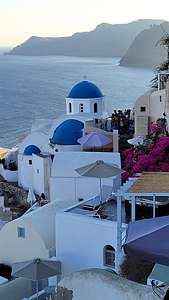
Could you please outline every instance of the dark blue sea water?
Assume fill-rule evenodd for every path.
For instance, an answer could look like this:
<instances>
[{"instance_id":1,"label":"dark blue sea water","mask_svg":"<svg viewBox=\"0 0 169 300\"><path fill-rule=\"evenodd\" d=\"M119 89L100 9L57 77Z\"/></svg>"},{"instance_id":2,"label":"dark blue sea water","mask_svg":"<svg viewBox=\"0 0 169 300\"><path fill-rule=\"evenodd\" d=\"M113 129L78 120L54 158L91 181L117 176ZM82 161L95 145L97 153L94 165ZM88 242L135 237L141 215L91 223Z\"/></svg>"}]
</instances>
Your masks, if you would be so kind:
<instances>
[{"instance_id":1,"label":"dark blue sea water","mask_svg":"<svg viewBox=\"0 0 169 300\"><path fill-rule=\"evenodd\" d=\"M11 146L16 144L22 136L28 132L34 119L39 118L55 118L64 112L65 104L64 100L72 85L78 81L83 80L84 74L90 80L96 83L102 90L105 96L107 109L111 113L112 109L116 109L131 108L135 102L136 98L148 88L152 77L152 71L147 69L142 69L126 68L118 66L119 58L85 58L63 57L21 57L0 55L0 146Z\"/></svg>"}]
</instances>

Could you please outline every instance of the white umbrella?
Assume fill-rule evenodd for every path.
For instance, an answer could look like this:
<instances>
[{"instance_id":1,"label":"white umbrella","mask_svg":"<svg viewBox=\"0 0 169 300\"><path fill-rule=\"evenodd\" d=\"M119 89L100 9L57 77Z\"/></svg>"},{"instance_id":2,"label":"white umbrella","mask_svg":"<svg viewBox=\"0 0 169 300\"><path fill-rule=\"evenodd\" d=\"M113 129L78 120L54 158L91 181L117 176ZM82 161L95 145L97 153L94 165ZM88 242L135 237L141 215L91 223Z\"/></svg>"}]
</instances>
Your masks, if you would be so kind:
<instances>
[{"instance_id":1,"label":"white umbrella","mask_svg":"<svg viewBox=\"0 0 169 300\"><path fill-rule=\"evenodd\" d=\"M140 136L138 136L136 137L128 140L129 145L130 144L136 146L142 145L144 141L144 137Z\"/></svg>"},{"instance_id":2,"label":"white umbrella","mask_svg":"<svg viewBox=\"0 0 169 300\"><path fill-rule=\"evenodd\" d=\"M102 160L97 160L97 161L91 164L75 169L75 170L79 175L87 177L92 177L99 178L100 180L100 197L102 203L102 184L101 179L103 178L107 178L115 176L117 176L123 173L123 169L122 171L117 165L107 163Z\"/></svg>"},{"instance_id":3,"label":"white umbrella","mask_svg":"<svg viewBox=\"0 0 169 300\"><path fill-rule=\"evenodd\" d=\"M37 300L38 298L38 289L39 291L38 285L38 281L56 275L61 275L61 262L47 259L43 259L37 258L32 260L16 263L12 265L12 275L16 277L20 277L29 279L33 281L36 281L36 286Z\"/></svg>"},{"instance_id":4,"label":"white umbrella","mask_svg":"<svg viewBox=\"0 0 169 300\"><path fill-rule=\"evenodd\" d=\"M32 206L36 201L36 198L34 193L30 187L29 190L27 198L27 202Z\"/></svg>"}]
</instances>

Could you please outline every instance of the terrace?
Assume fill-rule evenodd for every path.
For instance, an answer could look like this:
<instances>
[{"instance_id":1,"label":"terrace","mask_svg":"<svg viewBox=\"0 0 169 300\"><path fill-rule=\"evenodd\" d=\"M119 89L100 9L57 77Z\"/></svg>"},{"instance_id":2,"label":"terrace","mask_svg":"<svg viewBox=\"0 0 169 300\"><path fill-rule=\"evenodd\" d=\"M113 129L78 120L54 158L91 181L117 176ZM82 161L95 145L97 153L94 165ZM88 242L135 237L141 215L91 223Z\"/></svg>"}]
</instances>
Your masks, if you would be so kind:
<instances>
[{"instance_id":1,"label":"terrace","mask_svg":"<svg viewBox=\"0 0 169 300\"><path fill-rule=\"evenodd\" d=\"M65 211L76 215L86 216L84 217L94 218L102 221L105 220L115 222L117 222L117 202L116 197L112 195L108 200L103 200L101 203L100 198L100 196L97 196L86 201L83 201L79 204ZM130 218L127 217L125 213L125 206L123 202L122 207L122 222L126 224L129 222Z\"/></svg>"},{"instance_id":2,"label":"terrace","mask_svg":"<svg viewBox=\"0 0 169 300\"><path fill-rule=\"evenodd\" d=\"M119 257L118 264L120 260L121 252L124 236L122 233L123 223L122 217L121 217L123 209L125 202L125 208L126 216L133 221L140 219L147 218L153 218L166 215L169 215L169 172L146 172L142 174L137 174L137 177L131 178L124 184L116 194L117 200L117 244Z\"/></svg>"}]
</instances>

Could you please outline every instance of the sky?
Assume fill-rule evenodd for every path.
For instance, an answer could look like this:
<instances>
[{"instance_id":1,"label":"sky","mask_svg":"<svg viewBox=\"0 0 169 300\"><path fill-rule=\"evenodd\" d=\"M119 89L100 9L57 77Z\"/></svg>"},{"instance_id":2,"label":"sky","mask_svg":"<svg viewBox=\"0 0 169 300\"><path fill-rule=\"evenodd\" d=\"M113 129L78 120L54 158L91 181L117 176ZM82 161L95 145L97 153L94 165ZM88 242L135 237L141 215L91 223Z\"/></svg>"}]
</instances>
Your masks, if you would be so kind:
<instances>
[{"instance_id":1,"label":"sky","mask_svg":"<svg viewBox=\"0 0 169 300\"><path fill-rule=\"evenodd\" d=\"M99 23L109 23L113 24L118 23L126 23L138 19L143 19L147 18L156 19L162 19L169 20L169 0L163 0L158 1L152 0L0 0L0 46L11 47L21 43L33 35L42 36L67 36L72 34L75 32L88 31L94 29Z\"/></svg>"}]
</instances>

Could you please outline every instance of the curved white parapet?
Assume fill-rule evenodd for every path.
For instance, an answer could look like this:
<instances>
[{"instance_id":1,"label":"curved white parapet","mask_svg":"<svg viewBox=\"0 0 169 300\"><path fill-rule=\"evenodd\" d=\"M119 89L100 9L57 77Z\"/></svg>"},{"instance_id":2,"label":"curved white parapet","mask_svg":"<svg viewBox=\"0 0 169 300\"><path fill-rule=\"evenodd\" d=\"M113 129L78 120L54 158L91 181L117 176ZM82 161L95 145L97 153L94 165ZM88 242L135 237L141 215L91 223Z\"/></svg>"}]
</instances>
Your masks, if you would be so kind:
<instances>
[{"instance_id":1,"label":"curved white parapet","mask_svg":"<svg viewBox=\"0 0 169 300\"><path fill-rule=\"evenodd\" d=\"M4 169L2 164L0 164L0 175L8 182L17 182L18 180L18 169L17 171L13 171L6 169Z\"/></svg>"},{"instance_id":2,"label":"curved white parapet","mask_svg":"<svg viewBox=\"0 0 169 300\"><path fill-rule=\"evenodd\" d=\"M77 272L75 272L69 275L64 277L59 284L59 286L68 291L72 294L74 300L91 300L95 299L100 300L145 300L156 300L157 296L153 292L152 287L143 285L132 281L130 281L115 274L113 272L101 269L87 269Z\"/></svg>"}]
</instances>

